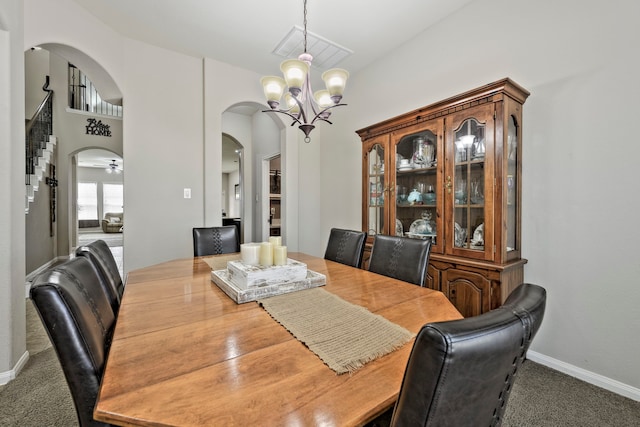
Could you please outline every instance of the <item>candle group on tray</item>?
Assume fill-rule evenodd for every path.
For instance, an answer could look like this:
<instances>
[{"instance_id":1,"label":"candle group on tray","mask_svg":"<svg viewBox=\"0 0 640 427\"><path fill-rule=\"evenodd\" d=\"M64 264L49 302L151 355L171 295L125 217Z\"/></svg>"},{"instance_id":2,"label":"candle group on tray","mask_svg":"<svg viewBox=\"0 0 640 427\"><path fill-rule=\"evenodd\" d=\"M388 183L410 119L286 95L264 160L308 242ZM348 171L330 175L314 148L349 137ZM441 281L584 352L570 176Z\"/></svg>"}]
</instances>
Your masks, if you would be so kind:
<instances>
[{"instance_id":1,"label":"candle group on tray","mask_svg":"<svg viewBox=\"0 0 640 427\"><path fill-rule=\"evenodd\" d=\"M287 251L286 246L282 246L282 238L279 236L273 236L269 238L269 242L255 243L247 243L241 245L241 259L244 264L251 265L258 265L268 267L274 265L287 265Z\"/></svg>"}]
</instances>

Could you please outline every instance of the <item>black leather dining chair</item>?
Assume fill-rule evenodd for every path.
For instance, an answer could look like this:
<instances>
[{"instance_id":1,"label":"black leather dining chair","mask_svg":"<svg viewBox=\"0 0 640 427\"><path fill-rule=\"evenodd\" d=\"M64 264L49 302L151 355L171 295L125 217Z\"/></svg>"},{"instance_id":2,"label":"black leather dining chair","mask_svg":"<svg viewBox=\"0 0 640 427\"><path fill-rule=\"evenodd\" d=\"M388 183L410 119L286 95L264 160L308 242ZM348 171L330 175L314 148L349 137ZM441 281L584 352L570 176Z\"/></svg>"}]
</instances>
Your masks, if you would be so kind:
<instances>
[{"instance_id":1,"label":"black leather dining chair","mask_svg":"<svg viewBox=\"0 0 640 427\"><path fill-rule=\"evenodd\" d=\"M336 228L332 228L330 234L324 258L330 260L351 266L359 268L362 262L363 255L367 233L363 232Z\"/></svg>"},{"instance_id":2,"label":"black leather dining chair","mask_svg":"<svg viewBox=\"0 0 640 427\"><path fill-rule=\"evenodd\" d=\"M59 360L72 396L80 426L96 427L109 425L93 420L93 410L96 402L105 363L109 350L115 323L115 316L107 297L99 284L99 278L95 269L87 258L76 257L39 275L31 285L30 296L49 336Z\"/></svg>"},{"instance_id":3,"label":"black leather dining chair","mask_svg":"<svg viewBox=\"0 0 640 427\"><path fill-rule=\"evenodd\" d=\"M95 265L102 280L108 284L116 292L119 304L124 291L124 284L118 268L117 263L109 247L105 241L101 240L97 240L88 244L79 246L75 252L76 256L81 256L85 257Z\"/></svg>"},{"instance_id":4,"label":"black leather dining chair","mask_svg":"<svg viewBox=\"0 0 640 427\"><path fill-rule=\"evenodd\" d=\"M239 238L236 226L232 225L227 226L209 227L193 228L193 239L194 257L239 252L240 250Z\"/></svg>"},{"instance_id":5,"label":"black leather dining chair","mask_svg":"<svg viewBox=\"0 0 640 427\"><path fill-rule=\"evenodd\" d=\"M380 235L375 235L371 255L369 261L369 271L411 283L421 286L425 286L427 264L428 265L431 243L429 239L425 240L394 236Z\"/></svg>"},{"instance_id":6,"label":"black leather dining chair","mask_svg":"<svg viewBox=\"0 0 640 427\"><path fill-rule=\"evenodd\" d=\"M408 361L399 395L391 416L390 426L500 426L513 384L527 351L543 320L546 303L546 292L544 288L531 284L520 284L510 295L503 306L481 315L460 320L425 324L417 335ZM381 425L375 421L372 425Z\"/></svg>"}]
</instances>

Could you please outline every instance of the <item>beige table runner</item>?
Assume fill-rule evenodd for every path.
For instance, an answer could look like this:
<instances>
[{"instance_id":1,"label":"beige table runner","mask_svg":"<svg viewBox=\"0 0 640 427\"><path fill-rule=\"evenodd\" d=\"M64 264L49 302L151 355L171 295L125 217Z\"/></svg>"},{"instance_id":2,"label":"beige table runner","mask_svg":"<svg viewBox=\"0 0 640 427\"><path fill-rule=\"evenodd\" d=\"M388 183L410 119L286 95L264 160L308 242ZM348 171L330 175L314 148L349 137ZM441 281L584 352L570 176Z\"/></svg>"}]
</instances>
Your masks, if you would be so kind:
<instances>
[{"instance_id":1,"label":"beige table runner","mask_svg":"<svg viewBox=\"0 0 640 427\"><path fill-rule=\"evenodd\" d=\"M413 338L414 334L381 316L372 313L363 307L352 304L321 288L315 288L263 299L258 301L270 315L317 355L333 370L339 374L355 371L365 364L401 347Z\"/></svg>"}]
</instances>

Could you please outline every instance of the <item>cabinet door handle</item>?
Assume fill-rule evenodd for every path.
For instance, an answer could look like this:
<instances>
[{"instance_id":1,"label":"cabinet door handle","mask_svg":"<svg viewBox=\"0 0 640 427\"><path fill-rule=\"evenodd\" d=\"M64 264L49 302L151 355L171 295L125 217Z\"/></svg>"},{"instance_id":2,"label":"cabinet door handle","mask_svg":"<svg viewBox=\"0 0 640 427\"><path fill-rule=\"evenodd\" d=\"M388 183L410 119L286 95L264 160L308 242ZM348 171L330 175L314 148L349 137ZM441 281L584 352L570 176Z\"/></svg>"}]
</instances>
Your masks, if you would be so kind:
<instances>
[{"instance_id":1,"label":"cabinet door handle","mask_svg":"<svg viewBox=\"0 0 640 427\"><path fill-rule=\"evenodd\" d=\"M447 176L446 182L445 184L445 188L446 188L448 193L450 194L452 192L451 187L452 189L452 185L451 176Z\"/></svg>"}]
</instances>

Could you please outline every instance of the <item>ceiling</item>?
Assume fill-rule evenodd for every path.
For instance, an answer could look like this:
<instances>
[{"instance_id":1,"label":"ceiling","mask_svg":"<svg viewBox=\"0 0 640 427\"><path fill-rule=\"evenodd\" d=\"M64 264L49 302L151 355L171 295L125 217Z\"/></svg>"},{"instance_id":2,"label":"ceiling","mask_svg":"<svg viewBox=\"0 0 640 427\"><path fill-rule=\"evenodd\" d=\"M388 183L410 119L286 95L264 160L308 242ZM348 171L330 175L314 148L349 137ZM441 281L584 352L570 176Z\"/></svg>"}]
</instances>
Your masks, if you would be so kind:
<instances>
[{"instance_id":1,"label":"ceiling","mask_svg":"<svg viewBox=\"0 0 640 427\"><path fill-rule=\"evenodd\" d=\"M242 0L224 1L202 0L73 0L92 14L124 36L197 57L209 57L265 75L280 74L279 65L283 58L272 53L282 39L296 26L303 27L303 0ZM352 75L416 36L427 28L474 0L308 0L307 31L353 52L335 66L347 69ZM317 55L310 46L310 54Z\"/></svg>"},{"instance_id":2,"label":"ceiling","mask_svg":"<svg viewBox=\"0 0 640 427\"><path fill-rule=\"evenodd\" d=\"M303 0L242 0L224 1L202 0L73 0L97 18L124 36L196 57L207 57L250 70L262 75L280 75L279 65L285 58L272 53L294 26L303 27ZM347 70L353 75L473 0L308 0L307 28L310 35L333 44L352 53L333 65ZM95 165L110 162L114 154L90 150L78 157L82 165ZM238 165L232 143L223 158L223 172L228 172ZM309 52L318 57L317 45L309 45ZM249 112L233 111L242 114L252 114L256 111L254 106ZM314 70L312 74L317 78L323 70Z\"/></svg>"},{"instance_id":3,"label":"ceiling","mask_svg":"<svg viewBox=\"0 0 640 427\"><path fill-rule=\"evenodd\" d=\"M119 168L123 169L124 166L122 158L110 151L99 149L88 149L82 151L77 154L77 165L80 167L105 168L113 161L115 161Z\"/></svg>"}]
</instances>

